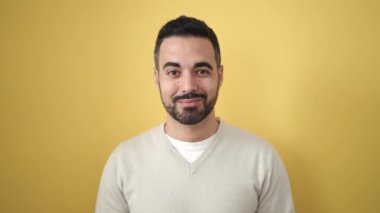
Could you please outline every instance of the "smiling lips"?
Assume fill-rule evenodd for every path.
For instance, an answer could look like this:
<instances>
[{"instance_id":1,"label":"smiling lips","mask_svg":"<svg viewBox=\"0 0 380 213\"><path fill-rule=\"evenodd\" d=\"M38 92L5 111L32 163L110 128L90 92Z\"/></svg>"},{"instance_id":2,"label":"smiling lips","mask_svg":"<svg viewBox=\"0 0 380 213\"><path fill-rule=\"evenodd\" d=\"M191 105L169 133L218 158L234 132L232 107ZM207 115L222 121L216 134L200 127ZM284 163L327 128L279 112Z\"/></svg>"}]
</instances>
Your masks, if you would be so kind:
<instances>
[{"instance_id":1,"label":"smiling lips","mask_svg":"<svg viewBox=\"0 0 380 213\"><path fill-rule=\"evenodd\" d=\"M193 106L195 106L202 102L202 98L198 98L200 97L197 98L183 99L178 100L177 102L188 107Z\"/></svg>"}]
</instances>

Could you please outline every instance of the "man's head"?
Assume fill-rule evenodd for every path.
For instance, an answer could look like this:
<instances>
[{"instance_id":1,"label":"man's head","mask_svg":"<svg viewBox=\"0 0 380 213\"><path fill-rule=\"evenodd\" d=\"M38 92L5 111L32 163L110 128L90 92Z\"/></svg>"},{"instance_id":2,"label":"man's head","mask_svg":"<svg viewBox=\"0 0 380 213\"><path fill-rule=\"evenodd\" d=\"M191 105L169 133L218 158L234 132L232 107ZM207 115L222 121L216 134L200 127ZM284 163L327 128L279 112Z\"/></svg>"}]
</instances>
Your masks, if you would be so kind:
<instances>
[{"instance_id":1,"label":"man's head","mask_svg":"<svg viewBox=\"0 0 380 213\"><path fill-rule=\"evenodd\" d=\"M159 66L158 57L159 59L160 49L161 45L164 39L171 37L177 36L182 37L196 37L207 38L211 43L213 47L215 54L215 58L218 68L221 64L221 55L219 43L216 35L210 27L209 28L205 22L191 17L181 16L176 19L170 21L165 24L160 30L157 37L154 50L154 59L156 68L157 70Z\"/></svg>"},{"instance_id":2,"label":"man's head","mask_svg":"<svg viewBox=\"0 0 380 213\"><path fill-rule=\"evenodd\" d=\"M223 68L220 64L220 52L219 47L215 33L202 21L192 18L182 16L169 22L161 29L157 39L155 51L155 80L160 92L162 102L168 114L175 120L183 124L190 125L197 124L206 118L213 110L217 100L219 90L223 76Z\"/></svg>"}]
</instances>

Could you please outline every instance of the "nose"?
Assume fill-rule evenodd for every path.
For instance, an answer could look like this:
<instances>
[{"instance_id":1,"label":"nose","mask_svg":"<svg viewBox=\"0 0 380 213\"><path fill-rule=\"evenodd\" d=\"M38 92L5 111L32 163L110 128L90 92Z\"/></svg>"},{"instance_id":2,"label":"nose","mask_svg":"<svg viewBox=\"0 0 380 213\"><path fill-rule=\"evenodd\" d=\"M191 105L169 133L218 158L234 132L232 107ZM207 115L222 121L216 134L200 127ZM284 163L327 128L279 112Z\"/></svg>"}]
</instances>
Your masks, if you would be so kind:
<instances>
[{"instance_id":1,"label":"nose","mask_svg":"<svg viewBox=\"0 0 380 213\"><path fill-rule=\"evenodd\" d=\"M182 93L186 94L188 93L197 91L197 81L196 77L192 75L192 74L188 72L189 73L183 74L180 84L182 91Z\"/></svg>"}]
</instances>

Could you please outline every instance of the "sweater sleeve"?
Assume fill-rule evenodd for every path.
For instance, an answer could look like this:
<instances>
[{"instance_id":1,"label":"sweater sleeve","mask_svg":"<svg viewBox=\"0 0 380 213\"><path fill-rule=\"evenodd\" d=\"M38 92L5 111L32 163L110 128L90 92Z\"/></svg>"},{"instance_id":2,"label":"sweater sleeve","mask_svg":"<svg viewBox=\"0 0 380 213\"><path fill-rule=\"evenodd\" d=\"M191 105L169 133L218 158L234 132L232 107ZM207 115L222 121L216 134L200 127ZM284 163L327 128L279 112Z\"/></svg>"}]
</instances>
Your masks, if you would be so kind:
<instances>
[{"instance_id":1,"label":"sweater sleeve","mask_svg":"<svg viewBox=\"0 0 380 213\"><path fill-rule=\"evenodd\" d=\"M282 161L277 152L272 148L271 159L271 163L268 169L262 186L262 190L259 197L259 203L257 213L295 213L292 197L290 186L286 170Z\"/></svg>"},{"instance_id":2,"label":"sweater sleeve","mask_svg":"<svg viewBox=\"0 0 380 213\"><path fill-rule=\"evenodd\" d=\"M128 205L124 197L122 189L121 172L118 167L117 156L115 150L108 160L104 169L103 172L100 183L97 199L95 213L130 213Z\"/></svg>"}]
</instances>

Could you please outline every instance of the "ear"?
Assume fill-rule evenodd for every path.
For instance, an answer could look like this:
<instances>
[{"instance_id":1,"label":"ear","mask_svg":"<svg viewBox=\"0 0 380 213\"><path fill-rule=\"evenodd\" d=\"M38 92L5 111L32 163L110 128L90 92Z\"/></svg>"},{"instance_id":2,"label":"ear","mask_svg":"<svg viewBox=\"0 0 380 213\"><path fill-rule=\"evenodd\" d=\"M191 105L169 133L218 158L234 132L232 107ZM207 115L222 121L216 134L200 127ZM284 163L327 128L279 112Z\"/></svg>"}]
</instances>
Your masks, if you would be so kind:
<instances>
[{"instance_id":1,"label":"ear","mask_svg":"<svg viewBox=\"0 0 380 213\"><path fill-rule=\"evenodd\" d=\"M218 70L218 82L219 88L220 88L223 82L223 77L224 79L223 74L224 66L222 65L221 64Z\"/></svg>"},{"instance_id":2,"label":"ear","mask_svg":"<svg viewBox=\"0 0 380 213\"><path fill-rule=\"evenodd\" d=\"M153 68L154 74L155 84L158 89L159 89L159 69L158 71L156 67Z\"/></svg>"}]
</instances>

